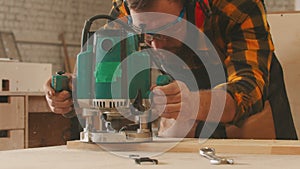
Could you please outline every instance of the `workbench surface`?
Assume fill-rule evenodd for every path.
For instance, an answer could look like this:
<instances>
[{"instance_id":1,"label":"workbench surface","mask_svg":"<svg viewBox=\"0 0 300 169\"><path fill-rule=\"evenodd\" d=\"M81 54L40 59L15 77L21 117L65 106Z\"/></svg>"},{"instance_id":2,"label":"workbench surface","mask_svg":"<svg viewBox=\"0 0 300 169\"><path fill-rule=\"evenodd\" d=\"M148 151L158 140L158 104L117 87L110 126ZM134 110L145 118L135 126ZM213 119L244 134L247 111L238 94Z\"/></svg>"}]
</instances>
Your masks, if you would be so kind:
<instances>
[{"instance_id":1,"label":"workbench surface","mask_svg":"<svg viewBox=\"0 0 300 169\"><path fill-rule=\"evenodd\" d=\"M293 169L299 169L300 163L300 155L270 155L262 154L258 155L250 154L217 154L220 155L232 158L236 161L234 165L211 165L208 160L202 157L197 153L184 153L168 152L155 157L159 162L158 166L148 165L136 165L133 159L121 157L104 151L98 151L74 149L69 149L65 146L56 146L54 147L50 147L16 150L4 151L0 151L0 159L1 169L123 169L127 168L134 169L134 168L143 169L153 168L160 169L185 169L200 168L205 169L214 168L218 169L222 168L239 169L256 169L260 168L267 169L280 169L284 168Z\"/></svg>"}]
</instances>

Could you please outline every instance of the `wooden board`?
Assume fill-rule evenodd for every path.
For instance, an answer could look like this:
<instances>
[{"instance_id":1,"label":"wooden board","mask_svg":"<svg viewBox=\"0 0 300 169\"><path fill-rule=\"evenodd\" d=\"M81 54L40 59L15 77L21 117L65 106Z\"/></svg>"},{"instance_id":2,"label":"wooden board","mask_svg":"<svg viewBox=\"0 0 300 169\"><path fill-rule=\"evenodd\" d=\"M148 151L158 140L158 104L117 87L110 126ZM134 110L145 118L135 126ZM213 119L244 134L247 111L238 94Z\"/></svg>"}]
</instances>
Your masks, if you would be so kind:
<instances>
[{"instance_id":1,"label":"wooden board","mask_svg":"<svg viewBox=\"0 0 300 169\"><path fill-rule=\"evenodd\" d=\"M92 151L68 149L64 146L55 147L39 148L21 150L7 151L0 151L0 157L1 169L70 169L135 169L280 169L284 168L293 169L298 169L300 165L300 155L262 155L240 154L226 154L216 153L219 155L225 157L234 159L235 163L234 165L211 165L208 160L202 157L197 153L174 153L170 152L150 157L158 160L158 165L153 166L148 164L138 165L132 159L121 157L117 155L102 151Z\"/></svg>"},{"instance_id":2,"label":"wooden board","mask_svg":"<svg viewBox=\"0 0 300 169\"><path fill-rule=\"evenodd\" d=\"M185 139L177 144L173 141L161 140L154 140L156 141L146 143L128 144L101 144L85 143L78 141L71 141L67 142L67 148L72 149L83 149L101 151L104 149L112 151L140 151L159 152L163 150L168 150L168 152L198 152L201 147L205 147L207 146L215 148L217 152L224 153L252 154L281 154L300 155L300 141L278 140L248 140L230 139L220 140L212 139L208 140L190 139ZM172 144L175 147L171 147Z\"/></svg>"},{"instance_id":3,"label":"wooden board","mask_svg":"<svg viewBox=\"0 0 300 169\"><path fill-rule=\"evenodd\" d=\"M18 47L16 43L15 37L13 33L14 32L0 32L0 55L1 53L0 57L3 57L12 58L12 59L21 61L21 56ZM4 56L1 56L2 55Z\"/></svg>"},{"instance_id":4,"label":"wooden board","mask_svg":"<svg viewBox=\"0 0 300 169\"><path fill-rule=\"evenodd\" d=\"M0 96L1 99L5 101L1 101L0 104L0 130L7 129L23 129L25 125L24 121L25 117L24 118L25 106L25 101L24 97L20 96Z\"/></svg>"},{"instance_id":5,"label":"wooden board","mask_svg":"<svg viewBox=\"0 0 300 169\"><path fill-rule=\"evenodd\" d=\"M33 113L50 112L51 112L51 110L48 105L48 104L44 95L40 96L32 96L28 97L28 112Z\"/></svg>"},{"instance_id":6,"label":"wooden board","mask_svg":"<svg viewBox=\"0 0 300 169\"><path fill-rule=\"evenodd\" d=\"M5 49L2 39L1 34L0 35L0 58L7 58L6 52Z\"/></svg>"},{"instance_id":7,"label":"wooden board","mask_svg":"<svg viewBox=\"0 0 300 169\"><path fill-rule=\"evenodd\" d=\"M24 148L24 130L7 130L7 136L3 137L5 136L0 137L0 150L7 150L16 149L20 149Z\"/></svg>"},{"instance_id":8,"label":"wooden board","mask_svg":"<svg viewBox=\"0 0 300 169\"><path fill-rule=\"evenodd\" d=\"M72 129L71 120L63 117L63 116L55 114L51 112L49 113L29 113L28 118L28 147L32 148L35 147L40 147L58 145L65 145L67 140L70 140L73 133L72 134Z\"/></svg>"},{"instance_id":9,"label":"wooden board","mask_svg":"<svg viewBox=\"0 0 300 169\"><path fill-rule=\"evenodd\" d=\"M0 62L0 84L2 87L2 81L7 81L9 85L4 91L1 87L0 91L21 92L40 92L44 91L43 88L44 83L48 80L52 73L52 65L47 63L35 63L15 62Z\"/></svg>"}]
</instances>

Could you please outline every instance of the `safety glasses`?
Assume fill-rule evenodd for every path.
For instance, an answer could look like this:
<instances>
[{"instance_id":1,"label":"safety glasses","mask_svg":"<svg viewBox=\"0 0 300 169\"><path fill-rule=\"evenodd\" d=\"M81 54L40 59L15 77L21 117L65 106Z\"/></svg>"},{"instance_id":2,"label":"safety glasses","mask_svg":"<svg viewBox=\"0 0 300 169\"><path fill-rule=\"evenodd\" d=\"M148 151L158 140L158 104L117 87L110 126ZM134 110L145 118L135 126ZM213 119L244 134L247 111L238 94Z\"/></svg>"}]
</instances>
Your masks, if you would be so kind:
<instances>
[{"instance_id":1,"label":"safety glasses","mask_svg":"<svg viewBox=\"0 0 300 169\"><path fill-rule=\"evenodd\" d=\"M173 21L157 28L145 30L145 29L147 25L145 24L140 24L139 26L133 25L131 16L129 14L128 18L128 22L130 26L134 30L139 33L144 33L145 35L145 40L146 42L150 42L154 40L154 39L161 40L167 40L167 36L158 33L168 29L181 22L184 16L185 12L185 6L180 12L180 13L177 18Z\"/></svg>"}]
</instances>

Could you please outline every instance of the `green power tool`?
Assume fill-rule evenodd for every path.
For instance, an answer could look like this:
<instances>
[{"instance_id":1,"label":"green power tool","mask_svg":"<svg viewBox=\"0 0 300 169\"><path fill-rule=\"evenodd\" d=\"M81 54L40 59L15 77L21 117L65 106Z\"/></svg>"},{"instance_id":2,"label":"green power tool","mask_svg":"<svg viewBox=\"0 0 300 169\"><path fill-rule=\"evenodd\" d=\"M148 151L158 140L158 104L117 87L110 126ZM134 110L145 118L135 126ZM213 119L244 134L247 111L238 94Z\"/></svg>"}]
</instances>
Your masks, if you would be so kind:
<instances>
[{"instance_id":1,"label":"green power tool","mask_svg":"<svg viewBox=\"0 0 300 169\"><path fill-rule=\"evenodd\" d=\"M65 90L69 91L70 90L68 85L69 81L69 80L68 76L64 75L66 73L63 71L60 71L56 72L56 74L52 76L52 78L51 85L53 89L57 92L61 92L61 91Z\"/></svg>"},{"instance_id":2,"label":"green power tool","mask_svg":"<svg viewBox=\"0 0 300 169\"><path fill-rule=\"evenodd\" d=\"M107 19L111 20L115 19L105 15L97 15L87 20L83 29L82 37L81 52L77 55L76 72L76 77L73 81L73 96L78 106L78 110L82 111L82 116L84 119L84 129L79 136L82 142L110 143L131 142L147 142L152 140L151 117L150 105L151 101L149 94L151 87L151 60L148 53L141 49L141 35L134 32L128 28L127 24L119 20L108 24L105 27L94 32L90 30L92 24L95 20L102 19ZM113 27L117 24L122 27Z\"/></svg>"},{"instance_id":3,"label":"green power tool","mask_svg":"<svg viewBox=\"0 0 300 169\"><path fill-rule=\"evenodd\" d=\"M174 79L171 75L167 74L162 74L164 75L159 75L156 80L156 85L159 86L163 86L168 84L174 81Z\"/></svg>"}]
</instances>

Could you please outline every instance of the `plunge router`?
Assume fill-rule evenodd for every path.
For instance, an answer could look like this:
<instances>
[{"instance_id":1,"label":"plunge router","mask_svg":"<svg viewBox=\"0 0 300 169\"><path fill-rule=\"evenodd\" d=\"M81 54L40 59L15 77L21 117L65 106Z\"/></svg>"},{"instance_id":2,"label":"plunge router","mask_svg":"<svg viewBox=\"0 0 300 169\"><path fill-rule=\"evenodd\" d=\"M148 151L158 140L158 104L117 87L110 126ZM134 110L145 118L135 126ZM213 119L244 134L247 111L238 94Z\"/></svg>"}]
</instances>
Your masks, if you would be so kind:
<instances>
[{"instance_id":1,"label":"plunge router","mask_svg":"<svg viewBox=\"0 0 300 169\"><path fill-rule=\"evenodd\" d=\"M89 30L93 21L97 19L102 19L104 15L98 15L86 21L82 36L82 50L77 57L77 61L76 78L73 80L74 86L73 96L78 105L81 115L85 120L84 128L80 135L80 140L84 142L107 143L132 142L152 141L150 100L149 98L151 82L150 58L147 52L140 51L140 47L141 37L123 28L117 29L112 29L108 26L95 32Z\"/></svg>"},{"instance_id":2,"label":"plunge router","mask_svg":"<svg viewBox=\"0 0 300 169\"><path fill-rule=\"evenodd\" d=\"M143 34L137 34L124 22L111 17L107 15L96 15L86 21L82 33L81 52L77 55L76 72L73 82L73 90L72 94L77 115L84 119L81 123L83 130L80 134L80 140L84 142L105 143L144 142L152 141L152 121L156 120L151 115L151 101L150 97L151 77L151 66L152 60L157 65L156 61L151 56L151 52L144 50L146 46L143 38ZM60 72L52 78L52 86L59 92L66 89L68 77L64 77L63 73ZM108 19L114 21L109 23L103 28L94 32L90 30L92 23L98 19ZM174 78L159 69L164 75L158 75L156 85L164 85L170 83Z\"/></svg>"}]
</instances>

